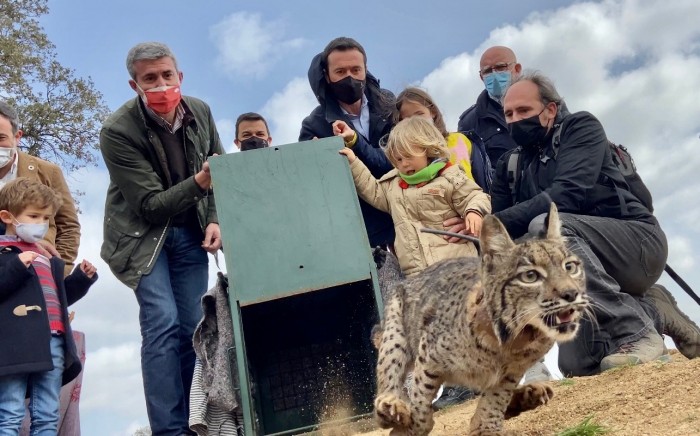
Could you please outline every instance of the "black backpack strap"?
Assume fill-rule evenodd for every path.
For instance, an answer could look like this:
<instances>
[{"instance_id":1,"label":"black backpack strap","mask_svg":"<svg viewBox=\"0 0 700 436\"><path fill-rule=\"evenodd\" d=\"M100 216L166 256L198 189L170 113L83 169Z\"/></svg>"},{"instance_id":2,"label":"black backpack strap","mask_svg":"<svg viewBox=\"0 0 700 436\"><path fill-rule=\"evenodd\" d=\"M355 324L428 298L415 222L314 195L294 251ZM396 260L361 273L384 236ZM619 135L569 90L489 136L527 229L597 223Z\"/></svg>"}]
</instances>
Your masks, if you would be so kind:
<instances>
[{"instance_id":1,"label":"black backpack strap","mask_svg":"<svg viewBox=\"0 0 700 436\"><path fill-rule=\"evenodd\" d=\"M622 214L626 215L628 212L627 203L624 198L622 190L632 192L630 187L622 170L621 165L620 158L617 154L616 144L608 140L608 146L609 146L613 163L620 171L623 177L622 183L619 183L601 171L597 183L604 186L613 187L616 191Z\"/></svg>"},{"instance_id":2,"label":"black backpack strap","mask_svg":"<svg viewBox=\"0 0 700 436\"><path fill-rule=\"evenodd\" d=\"M684 280L673 270L669 264L665 264L665 270L670 277L697 303L700 305L700 298Z\"/></svg>"},{"instance_id":3,"label":"black backpack strap","mask_svg":"<svg viewBox=\"0 0 700 436\"><path fill-rule=\"evenodd\" d=\"M545 150L543 149L540 154L540 161L544 163L551 159L556 160L558 154L563 123L555 124L552 126L553 132L551 141L551 145L553 153L552 157L548 155L544 152Z\"/></svg>"},{"instance_id":4,"label":"black backpack strap","mask_svg":"<svg viewBox=\"0 0 700 436\"><path fill-rule=\"evenodd\" d=\"M627 205L620 190L620 188L615 181L601 173L597 182L597 183L602 184L612 183L612 184L616 189L619 203L620 202L622 213L626 215L628 212ZM553 125L554 131L552 139L552 144L554 155L555 160L559 150L561 134L563 129L563 122L561 123ZM610 143L611 147L615 147L615 144Z\"/></svg>"},{"instance_id":5,"label":"black backpack strap","mask_svg":"<svg viewBox=\"0 0 700 436\"><path fill-rule=\"evenodd\" d=\"M613 162L620 171L626 184L625 189L632 193L649 211L653 213L653 201L651 193L648 188L644 183L639 174L633 159L630 153L625 146L608 141Z\"/></svg>"},{"instance_id":6,"label":"black backpack strap","mask_svg":"<svg viewBox=\"0 0 700 436\"><path fill-rule=\"evenodd\" d=\"M557 123L559 124L554 124L553 127L554 131L552 139L552 144L554 155L555 160L559 150L561 134L563 129L563 123Z\"/></svg>"},{"instance_id":7,"label":"black backpack strap","mask_svg":"<svg viewBox=\"0 0 700 436\"><path fill-rule=\"evenodd\" d=\"M518 146L512 151L508 157L507 166L507 178L512 199L512 204L515 205L516 203L516 190L521 178L520 163L520 158L522 149Z\"/></svg>"}]
</instances>

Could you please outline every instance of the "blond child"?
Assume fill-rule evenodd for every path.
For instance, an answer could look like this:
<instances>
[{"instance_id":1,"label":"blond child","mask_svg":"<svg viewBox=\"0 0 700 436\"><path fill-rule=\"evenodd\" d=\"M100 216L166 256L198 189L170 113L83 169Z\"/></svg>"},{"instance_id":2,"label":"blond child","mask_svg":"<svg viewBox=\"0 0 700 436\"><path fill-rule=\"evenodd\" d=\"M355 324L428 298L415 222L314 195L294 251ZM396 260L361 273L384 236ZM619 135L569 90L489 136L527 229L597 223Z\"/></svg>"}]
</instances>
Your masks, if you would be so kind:
<instances>
[{"instance_id":1,"label":"blond child","mask_svg":"<svg viewBox=\"0 0 700 436\"><path fill-rule=\"evenodd\" d=\"M6 227L6 234L0 237L0 340L0 434L18 434L25 411L25 393L29 394L32 434L57 434L59 418L59 395L61 386L77 376L81 369L66 307L84 296L97 278L95 266L84 260L64 281L64 261L56 256L45 258L37 244L44 236L62 201L60 195L48 186L26 178L17 178L0 189L0 218Z\"/></svg>"},{"instance_id":2,"label":"blond child","mask_svg":"<svg viewBox=\"0 0 700 436\"><path fill-rule=\"evenodd\" d=\"M450 154L449 159L452 164L458 164L463 167L468 177L475 181L487 192L490 188L490 182L492 178L490 174L491 166L485 153L479 146L483 147L482 143L474 144L465 134L458 132L448 132L441 112L431 96L425 91L416 87L408 87L399 94L396 101L396 110L394 114L395 122L414 116L421 116L431 120L445 138Z\"/></svg>"},{"instance_id":3,"label":"blond child","mask_svg":"<svg viewBox=\"0 0 700 436\"><path fill-rule=\"evenodd\" d=\"M469 179L461 166L451 164L448 160L449 154L444 137L431 121L421 117L410 117L398 123L390 133L385 152L394 169L379 179L375 179L366 167L355 155L351 148L345 148L340 151L348 160L359 196L374 207L390 214L393 220L396 232L395 249L402 272L406 275L417 273L433 263L448 258L477 255L477 250L471 242L459 244L451 243L437 235L420 232L423 227L442 230L444 220L456 217L462 218L470 235L479 236L483 216L491 211L490 199L473 180Z\"/></svg>"}]
</instances>

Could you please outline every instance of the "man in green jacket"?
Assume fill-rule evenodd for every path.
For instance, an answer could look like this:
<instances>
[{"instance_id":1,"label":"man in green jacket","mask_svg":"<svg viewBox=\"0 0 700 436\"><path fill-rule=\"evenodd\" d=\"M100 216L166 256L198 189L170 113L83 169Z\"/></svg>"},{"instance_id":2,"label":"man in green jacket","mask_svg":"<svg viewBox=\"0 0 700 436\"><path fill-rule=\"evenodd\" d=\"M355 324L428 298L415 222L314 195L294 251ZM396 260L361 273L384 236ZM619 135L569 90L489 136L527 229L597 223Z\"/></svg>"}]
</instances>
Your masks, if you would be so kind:
<instances>
[{"instance_id":1,"label":"man in green jacket","mask_svg":"<svg viewBox=\"0 0 700 436\"><path fill-rule=\"evenodd\" d=\"M208 285L208 253L215 253L221 246L220 232L211 185L208 157L224 153L209 106L200 100L179 94L183 76L170 49L162 43L149 42L136 45L129 51L126 62L131 79L128 83L138 96L127 102L106 120L100 134L100 148L110 175L110 183L107 194L101 255L118 279L134 290L140 309L139 317L142 336L142 370L147 409L153 435L173 435L190 434L188 427L189 394L195 359L191 339L195 328L202 315L200 301Z\"/></svg>"}]
</instances>

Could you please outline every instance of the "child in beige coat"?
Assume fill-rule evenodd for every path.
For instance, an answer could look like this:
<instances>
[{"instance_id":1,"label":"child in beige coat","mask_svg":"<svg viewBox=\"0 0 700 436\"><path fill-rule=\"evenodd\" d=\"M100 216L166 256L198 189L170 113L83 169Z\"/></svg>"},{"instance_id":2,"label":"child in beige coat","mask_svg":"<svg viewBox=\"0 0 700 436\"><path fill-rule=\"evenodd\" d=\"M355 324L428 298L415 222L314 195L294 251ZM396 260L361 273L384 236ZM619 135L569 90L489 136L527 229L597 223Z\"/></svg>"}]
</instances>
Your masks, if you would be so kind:
<instances>
[{"instance_id":1,"label":"child in beige coat","mask_svg":"<svg viewBox=\"0 0 700 436\"><path fill-rule=\"evenodd\" d=\"M477 255L476 248L472 242L450 243L440 236L421 232L421 227L443 230L443 221L458 216L464 219L468 234L479 236L483 217L491 211L490 198L474 181L468 178L460 165L451 165L448 160L449 154L444 137L431 121L422 117L410 117L399 122L390 133L385 153L395 168L377 180L348 146L339 152L348 158L358 195L373 207L391 214L396 231L395 250L404 275L414 274L443 259Z\"/></svg>"}]
</instances>

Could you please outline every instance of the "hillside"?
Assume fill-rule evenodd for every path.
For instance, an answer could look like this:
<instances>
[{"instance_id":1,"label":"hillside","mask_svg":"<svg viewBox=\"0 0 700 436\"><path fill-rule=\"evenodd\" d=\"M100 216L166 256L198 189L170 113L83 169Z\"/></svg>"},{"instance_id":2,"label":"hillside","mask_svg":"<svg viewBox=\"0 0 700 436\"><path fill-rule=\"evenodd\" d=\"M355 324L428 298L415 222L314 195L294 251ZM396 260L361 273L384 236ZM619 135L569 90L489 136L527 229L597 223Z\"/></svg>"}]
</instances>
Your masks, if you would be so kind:
<instances>
[{"instance_id":1,"label":"hillside","mask_svg":"<svg viewBox=\"0 0 700 436\"><path fill-rule=\"evenodd\" d=\"M553 382L555 397L548 405L507 421L506 427L513 435L552 436L583 421L586 417L593 416L593 421L605 426L611 430L609 434L619 436L700 435L700 359L688 360L678 353L674 353L672 362L666 364L651 363L634 367L625 367L592 377L577 378ZM472 401L436 414L436 424L431 435L440 436L464 435L476 403ZM368 436L385 436L390 432L377 430L363 435Z\"/></svg>"}]
</instances>

